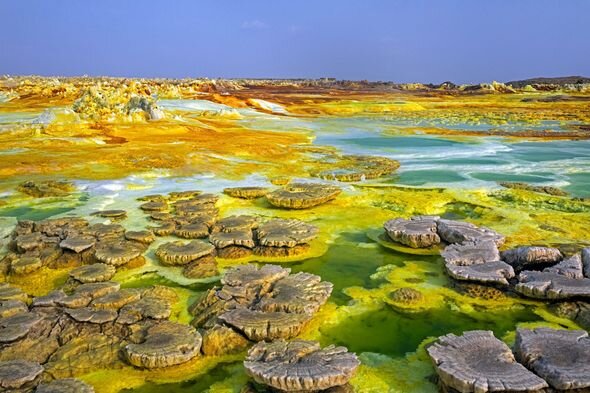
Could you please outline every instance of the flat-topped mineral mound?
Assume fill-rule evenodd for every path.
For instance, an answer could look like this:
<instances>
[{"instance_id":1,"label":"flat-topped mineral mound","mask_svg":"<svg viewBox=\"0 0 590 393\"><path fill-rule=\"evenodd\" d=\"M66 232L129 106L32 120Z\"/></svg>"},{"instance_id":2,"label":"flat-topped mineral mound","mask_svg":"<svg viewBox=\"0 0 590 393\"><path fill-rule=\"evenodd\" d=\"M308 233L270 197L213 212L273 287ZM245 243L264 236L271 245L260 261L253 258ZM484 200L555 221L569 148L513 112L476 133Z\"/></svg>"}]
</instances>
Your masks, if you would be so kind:
<instances>
[{"instance_id":1,"label":"flat-topped mineral mound","mask_svg":"<svg viewBox=\"0 0 590 393\"><path fill-rule=\"evenodd\" d=\"M355 354L348 352L346 348L331 346L322 349L318 343L313 341L296 340L289 342L282 340L278 340L270 343L260 342L251 348L244 362L246 372L257 382L285 392L310 392L321 391L346 384L354 374L360 363Z\"/></svg>"}]
</instances>

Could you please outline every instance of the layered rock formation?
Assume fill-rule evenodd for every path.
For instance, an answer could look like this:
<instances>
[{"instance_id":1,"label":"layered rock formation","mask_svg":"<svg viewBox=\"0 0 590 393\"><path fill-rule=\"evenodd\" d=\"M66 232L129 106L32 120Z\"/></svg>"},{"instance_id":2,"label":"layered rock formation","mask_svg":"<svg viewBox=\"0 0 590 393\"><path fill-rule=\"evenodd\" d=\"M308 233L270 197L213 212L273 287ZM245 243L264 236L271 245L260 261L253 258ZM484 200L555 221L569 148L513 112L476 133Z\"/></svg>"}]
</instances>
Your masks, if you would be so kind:
<instances>
[{"instance_id":1,"label":"layered rock formation","mask_svg":"<svg viewBox=\"0 0 590 393\"><path fill-rule=\"evenodd\" d=\"M242 265L227 271L222 280L222 287L215 287L204 294L202 298L191 306L190 312L194 315L193 325L203 330L203 352L209 355L243 348L250 341L266 341L281 338L290 338L296 336L305 324L329 297L332 290L332 284L321 281L320 277L306 273L289 274L291 270L272 265L265 265L259 268L254 265ZM228 343L227 347L222 344L226 339Z\"/></svg>"}]
</instances>

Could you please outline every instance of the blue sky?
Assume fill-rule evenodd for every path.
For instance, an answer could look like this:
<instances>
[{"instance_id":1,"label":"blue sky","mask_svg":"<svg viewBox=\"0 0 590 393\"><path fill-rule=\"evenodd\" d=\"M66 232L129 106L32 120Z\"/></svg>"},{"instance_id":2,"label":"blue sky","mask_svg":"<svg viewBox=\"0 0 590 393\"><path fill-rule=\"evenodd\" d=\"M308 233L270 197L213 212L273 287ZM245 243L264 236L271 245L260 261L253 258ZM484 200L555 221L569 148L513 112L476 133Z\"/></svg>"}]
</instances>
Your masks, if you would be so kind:
<instances>
[{"instance_id":1,"label":"blue sky","mask_svg":"<svg viewBox=\"0 0 590 393\"><path fill-rule=\"evenodd\" d=\"M400 82L441 82L447 80L463 83L497 80L502 81L538 76L590 75L590 0L405 0L357 0L248 1L58 0L0 0L0 74L93 75L152 77L317 77L328 76L344 79L390 80Z\"/></svg>"}]
</instances>

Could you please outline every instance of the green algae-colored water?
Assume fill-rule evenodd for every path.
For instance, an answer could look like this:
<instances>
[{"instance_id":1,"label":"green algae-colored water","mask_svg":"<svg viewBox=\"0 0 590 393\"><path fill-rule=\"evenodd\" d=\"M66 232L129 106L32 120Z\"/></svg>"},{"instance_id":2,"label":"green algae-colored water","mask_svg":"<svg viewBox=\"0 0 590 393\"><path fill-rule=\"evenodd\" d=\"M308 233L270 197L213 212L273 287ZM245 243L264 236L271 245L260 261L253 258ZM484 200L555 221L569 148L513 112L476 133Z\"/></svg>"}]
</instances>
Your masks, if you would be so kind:
<instances>
[{"instance_id":1,"label":"green algae-colored water","mask_svg":"<svg viewBox=\"0 0 590 393\"><path fill-rule=\"evenodd\" d=\"M346 346L351 350L358 353L369 352L381 353L393 357L402 357L408 352L414 352L425 339L451 333L459 334L467 330L492 330L498 338L515 329L517 323L539 321L539 317L527 309L477 312L470 315L454 311L449 308L434 309L426 312L410 313L398 312L387 307L383 307L377 310L349 317L338 325L321 328L323 345L333 344Z\"/></svg>"}]
</instances>

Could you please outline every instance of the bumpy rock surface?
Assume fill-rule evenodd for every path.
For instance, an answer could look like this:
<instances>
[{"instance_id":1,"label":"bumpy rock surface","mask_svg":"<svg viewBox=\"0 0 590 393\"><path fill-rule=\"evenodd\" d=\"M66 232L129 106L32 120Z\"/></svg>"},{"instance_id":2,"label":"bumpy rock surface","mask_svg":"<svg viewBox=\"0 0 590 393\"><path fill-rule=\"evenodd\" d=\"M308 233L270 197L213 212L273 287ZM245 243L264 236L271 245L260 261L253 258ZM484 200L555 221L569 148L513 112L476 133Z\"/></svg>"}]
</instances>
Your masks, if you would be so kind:
<instances>
[{"instance_id":1,"label":"bumpy rock surface","mask_svg":"<svg viewBox=\"0 0 590 393\"><path fill-rule=\"evenodd\" d=\"M441 254L447 264L451 264L459 266L467 266L486 263L489 262L500 261L500 254L496 245L492 240L487 240L466 241L459 244L452 244L446 247Z\"/></svg>"},{"instance_id":2,"label":"bumpy rock surface","mask_svg":"<svg viewBox=\"0 0 590 393\"><path fill-rule=\"evenodd\" d=\"M78 284L72 292L57 290L45 296L34 298L30 310L25 307L13 315L0 319L0 362L19 360L42 364L47 374L54 378L69 378L102 369L116 369L124 365L121 355L126 347L133 344L128 354L135 364L141 367L157 367L181 363L197 355L200 347L200 337L193 327L165 321L171 315L171 302L178 300L175 292L167 287L156 286L146 289L119 289L119 284L110 282ZM70 384L74 389L78 384L65 381L52 391L68 391ZM31 391L39 381L35 381L25 392Z\"/></svg>"},{"instance_id":3,"label":"bumpy rock surface","mask_svg":"<svg viewBox=\"0 0 590 393\"><path fill-rule=\"evenodd\" d=\"M193 325L205 330L205 337L210 329L227 326L252 341L268 340L278 338L289 338L298 334L303 326L326 301L332 290L332 284L323 281L317 276L307 273L289 274L290 270L273 265L265 265L258 269L255 265L242 265L227 271L222 280L223 287L210 289L201 299L192 306L190 311L194 316Z\"/></svg>"},{"instance_id":4,"label":"bumpy rock surface","mask_svg":"<svg viewBox=\"0 0 590 393\"><path fill-rule=\"evenodd\" d=\"M78 379L72 378L64 378L55 380L48 383L43 383L39 385L35 391L35 393L94 393L94 388L86 383Z\"/></svg>"},{"instance_id":5,"label":"bumpy rock surface","mask_svg":"<svg viewBox=\"0 0 590 393\"><path fill-rule=\"evenodd\" d=\"M587 330L590 330L590 303L579 301L566 301L556 304L553 308L557 315L571 319L575 321L578 325Z\"/></svg>"},{"instance_id":6,"label":"bumpy rock surface","mask_svg":"<svg viewBox=\"0 0 590 393\"><path fill-rule=\"evenodd\" d=\"M94 246L96 242L96 239L90 236L70 236L60 242L60 247L71 250L77 253L79 253Z\"/></svg>"},{"instance_id":7,"label":"bumpy rock surface","mask_svg":"<svg viewBox=\"0 0 590 393\"><path fill-rule=\"evenodd\" d=\"M127 213L125 210L113 209L115 210L105 210L93 212L92 215L108 218L122 218L126 217Z\"/></svg>"},{"instance_id":8,"label":"bumpy rock surface","mask_svg":"<svg viewBox=\"0 0 590 393\"><path fill-rule=\"evenodd\" d=\"M41 198L48 197L59 197L68 195L76 190L75 186L71 183L66 181L27 181L20 184L17 188L18 191L33 197Z\"/></svg>"},{"instance_id":9,"label":"bumpy rock surface","mask_svg":"<svg viewBox=\"0 0 590 393\"><path fill-rule=\"evenodd\" d=\"M535 298L546 299L565 299L578 297L583 298L590 298L590 279L586 278L578 279L568 277L563 275L545 271L541 272L535 271L523 271L518 276L519 282L515 287L516 291L526 296Z\"/></svg>"},{"instance_id":10,"label":"bumpy rock surface","mask_svg":"<svg viewBox=\"0 0 590 393\"><path fill-rule=\"evenodd\" d=\"M584 278L582 260L579 254L577 254L566 259L551 267L544 269L543 271L551 273L559 274L565 276L569 278L578 279Z\"/></svg>"},{"instance_id":11,"label":"bumpy rock surface","mask_svg":"<svg viewBox=\"0 0 590 393\"><path fill-rule=\"evenodd\" d=\"M17 287L6 283L0 283L0 300L19 300L23 302L27 302L28 298L27 294Z\"/></svg>"},{"instance_id":12,"label":"bumpy rock surface","mask_svg":"<svg viewBox=\"0 0 590 393\"><path fill-rule=\"evenodd\" d=\"M413 248L425 248L433 246L440 243L440 238L437 233L437 217L414 217L408 220L399 218L387 221L383 226L387 234L392 240Z\"/></svg>"},{"instance_id":13,"label":"bumpy rock surface","mask_svg":"<svg viewBox=\"0 0 590 393\"><path fill-rule=\"evenodd\" d=\"M162 263L169 265L185 265L200 258L210 255L214 252L214 248L211 244L196 240L187 243L180 241L171 242L163 244L156 250L156 255Z\"/></svg>"},{"instance_id":14,"label":"bumpy rock surface","mask_svg":"<svg viewBox=\"0 0 590 393\"><path fill-rule=\"evenodd\" d=\"M125 239L132 241L141 242L139 243L149 244L156 240L153 232L148 230L143 230L141 231L126 231L125 235Z\"/></svg>"},{"instance_id":15,"label":"bumpy rock surface","mask_svg":"<svg viewBox=\"0 0 590 393\"><path fill-rule=\"evenodd\" d=\"M313 174L314 176L330 180L336 180L346 182L354 182L377 178L386 175L393 173L400 166L399 162L385 157L357 155L348 155L343 157L330 169L324 170Z\"/></svg>"},{"instance_id":16,"label":"bumpy rock surface","mask_svg":"<svg viewBox=\"0 0 590 393\"><path fill-rule=\"evenodd\" d=\"M517 270L525 269L531 266L549 266L560 262L563 258L563 256L559 250L555 248L529 246L525 246L505 251L501 253L502 260L503 260L511 265Z\"/></svg>"},{"instance_id":17,"label":"bumpy rock surface","mask_svg":"<svg viewBox=\"0 0 590 393\"><path fill-rule=\"evenodd\" d=\"M348 352L346 348L330 346L322 349L318 342L299 340L289 342L281 340L270 343L260 342L249 350L248 355L244 363L247 373L257 382L282 391L295 392L319 391L346 384L353 375L360 363L355 354Z\"/></svg>"},{"instance_id":18,"label":"bumpy rock surface","mask_svg":"<svg viewBox=\"0 0 590 393\"><path fill-rule=\"evenodd\" d=\"M272 340L282 338L294 337L298 335L306 322L311 319L311 315L307 314L265 311L254 310L246 308L237 308L219 315L219 320L238 331L250 340L256 342L266 340Z\"/></svg>"},{"instance_id":19,"label":"bumpy rock surface","mask_svg":"<svg viewBox=\"0 0 590 393\"><path fill-rule=\"evenodd\" d=\"M515 276L513 268L504 262L499 260L500 255L495 242L489 238L480 238L475 240L447 246L441 254L445 260L445 267L448 275L457 280L472 281L489 284L495 284L508 285L508 280Z\"/></svg>"},{"instance_id":20,"label":"bumpy rock surface","mask_svg":"<svg viewBox=\"0 0 590 393\"><path fill-rule=\"evenodd\" d=\"M308 243L316 237L318 233L318 228L312 225L296 220L273 219L259 226L257 230L259 245L273 247L293 247L300 244Z\"/></svg>"},{"instance_id":21,"label":"bumpy rock surface","mask_svg":"<svg viewBox=\"0 0 590 393\"><path fill-rule=\"evenodd\" d=\"M444 385L463 393L478 392L526 392L539 391L549 386L546 382L528 370L522 365L517 363L510 349L506 344L494 337L492 331L469 331L460 336L452 334L440 337L436 343L426 349L433 362L438 375Z\"/></svg>"},{"instance_id":22,"label":"bumpy rock surface","mask_svg":"<svg viewBox=\"0 0 590 393\"><path fill-rule=\"evenodd\" d=\"M340 193L341 189L337 187L325 184L301 183L292 183L287 185L283 188L269 193L266 196L269 202L273 205L278 207L294 209L303 209L313 207L327 202L337 197Z\"/></svg>"},{"instance_id":23,"label":"bumpy rock surface","mask_svg":"<svg viewBox=\"0 0 590 393\"><path fill-rule=\"evenodd\" d=\"M0 319L9 317L13 315L28 311L27 305L23 302L19 300L0 300Z\"/></svg>"},{"instance_id":24,"label":"bumpy rock surface","mask_svg":"<svg viewBox=\"0 0 590 393\"><path fill-rule=\"evenodd\" d=\"M550 386L561 391L586 388L590 388L590 339L587 331L577 330L570 331L545 328L535 329L517 329L515 348L516 358L538 375L546 380Z\"/></svg>"},{"instance_id":25,"label":"bumpy rock surface","mask_svg":"<svg viewBox=\"0 0 590 393\"><path fill-rule=\"evenodd\" d=\"M138 245L134 242L126 241L108 241L106 242L102 242L98 245L95 253L95 257L98 261L115 266L121 266L136 258L140 257L144 253L144 248Z\"/></svg>"},{"instance_id":26,"label":"bumpy rock surface","mask_svg":"<svg viewBox=\"0 0 590 393\"><path fill-rule=\"evenodd\" d=\"M137 367L146 368L154 368L167 367L187 362L199 354L202 340L201 336L193 327L170 322L163 322L147 330L146 340L138 344L128 344L124 349L124 354L129 363Z\"/></svg>"},{"instance_id":27,"label":"bumpy rock surface","mask_svg":"<svg viewBox=\"0 0 590 393\"><path fill-rule=\"evenodd\" d=\"M461 243L467 241L481 240L488 239L493 240L497 246L501 246L504 243L505 237L490 229L483 227L478 227L473 224L466 222L443 219L439 219L437 222L438 226L437 225L438 234L442 240L448 243Z\"/></svg>"},{"instance_id":28,"label":"bumpy rock surface","mask_svg":"<svg viewBox=\"0 0 590 393\"><path fill-rule=\"evenodd\" d=\"M224 248L230 246L238 246L245 247L251 249L255 247L255 243L252 232L249 228L244 230L234 230L230 232L215 232L210 235L209 240L216 248Z\"/></svg>"},{"instance_id":29,"label":"bumpy rock surface","mask_svg":"<svg viewBox=\"0 0 590 393\"><path fill-rule=\"evenodd\" d=\"M254 199L259 198L264 196L269 192L268 188L264 187L234 187L230 188L226 188L222 191L228 195L235 198L250 199Z\"/></svg>"},{"instance_id":30,"label":"bumpy rock surface","mask_svg":"<svg viewBox=\"0 0 590 393\"><path fill-rule=\"evenodd\" d=\"M74 269L70 271L69 276L73 279L81 283L88 283L106 281L110 280L116 272L116 270L113 266L101 263L97 263L95 264L82 266Z\"/></svg>"},{"instance_id":31,"label":"bumpy rock surface","mask_svg":"<svg viewBox=\"0 0 590 393\"><path fill-rule=\"evenodd\" d=\"M239 216L230 216L217 221L208 240L218 249L226 249L232 246L235 251L228 250L217 252L219 256L225 258L238 257L249 255L251 252L241 253L245 255L236 255L236 251L244 248L248 249L252 249L256 246L253 230L257 228L259 224L258 219L252 216L241 215Z\"/></svg>"},{"instance_id":32,"label":"bumpy rock surface","mask_svg":"<svg viewBox=\"0 0 590 393\"><path fill-rule=\"evenodd\" d=\"M231 232L237 230L251 230L256 229L259 225L259 220L253 216L243 215L237 216L229 216L217 221L213 229L213 232Z\"/></svg>"},{"instance_id":33,"label":"bumpy rock surface","mask_svg":"<svg viewBox=\"0 0 590 393\"><path fill-rule=\"evenodd\" d=\"M424 299L424 297L420 291L413 288L407 287L402 287L404 288L399 288L395 290L389 294L389 298L395 303L410 304L416 303Z\"/></svg>"},{"instance_id":34,"label":"bumpy rock surface","mask_svg":"<svg viewBox=\"0 0 590 393\"><path fill-rule=\"evenodd\" d=\"M490 262L466 266L456 265L448 263L445 266L447 273L453 278L457 280L473 281L482 283L506 285L509 284L508 280L516 275L515 274L513 268L509 265L501 261L493 261L495 262Z\"/></svg>"},{"instance_id":35,"label":"bumpy rock surface","mask_svg":"<svg viewBox=\"0 0 590 393\"><path fill-rule=\"evenodd\" d=\"M44 370L38 363L21 360L12 360L10 361L0 362L0 387L8 390L21 388L35 380Z\"/></svg>"},{"instance_id":36,"label":"bumpy rock surface","mask_svg":"<svg viewBox=\"0 0 590 393\"><path fill-rule=\"evenodd\" d=\"M142 210L150 212L155 211L164 211L168 209L169 208L168 204L164 201L149 201L139 206Z\"/></svg>"}]
</instances>

